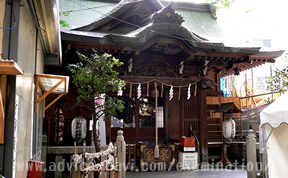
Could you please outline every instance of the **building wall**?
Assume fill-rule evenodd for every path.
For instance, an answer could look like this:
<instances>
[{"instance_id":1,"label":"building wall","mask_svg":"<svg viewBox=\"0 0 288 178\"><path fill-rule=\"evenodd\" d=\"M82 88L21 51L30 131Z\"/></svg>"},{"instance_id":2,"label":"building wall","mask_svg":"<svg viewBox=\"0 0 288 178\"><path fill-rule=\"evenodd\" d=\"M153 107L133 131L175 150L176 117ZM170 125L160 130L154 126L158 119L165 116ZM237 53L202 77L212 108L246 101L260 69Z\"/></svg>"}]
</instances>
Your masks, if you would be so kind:
<instances>
[{"instance_id":1,"label":"building wall","mask_svg":"<svg viewBox=\"0 0 288 178\"><path fill-rule=\"evenodd\" d=\"M35 66L35 59L36 37L36 27L32 13L29 8L27 1L24 1L21 11L19 29L19 42L18 59L18 63L24 71L24 75L17 76L16 89L16 93L19 97L18 122L17 139L16 172L16 178L27 178L27 173L26 169L21 170L20 165L25 164L29 162L33 156L32 150L33 144L33 126L34 92L35 86L34 82ZM44 57L40 41L38 38L37 55L37 73L43 73Z\"/></svg>"},{"instance_id":2,"label":"building wall","mask_svg":"<svg viewBox=\"0 0 288 178\"><path fill-rule=\"evenodd\" d=\"M0 0L0 27L3 27L4 26L3 19L4 21L5 7L5 0ZM2 59L2 45L3 35L3 31L4 30L0 29L0 59Z\"/></svg>"}]
</instances>

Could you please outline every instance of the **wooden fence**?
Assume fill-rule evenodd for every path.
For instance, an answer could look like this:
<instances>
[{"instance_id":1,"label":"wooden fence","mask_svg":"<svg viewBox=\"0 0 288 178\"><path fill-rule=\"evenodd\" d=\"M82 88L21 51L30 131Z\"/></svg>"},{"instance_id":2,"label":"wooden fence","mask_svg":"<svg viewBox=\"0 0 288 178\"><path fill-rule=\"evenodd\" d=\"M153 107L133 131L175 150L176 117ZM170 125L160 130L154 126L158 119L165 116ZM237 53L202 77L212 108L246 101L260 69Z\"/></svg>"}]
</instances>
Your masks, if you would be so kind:
<instances>
[{"instance_id":1,"label":"wooden fence","mask_svg":"<svg viewBox=\"0 0 288 178\"><path fill-rule=\"evenodd\" d=\"M119 130L115 145L111 144L107 147L102 147L102 152L95 153L95 149L94 146L76 146L76 154L74 154L75 150L73 146L48 146L48 147L43 144L42 151L47 153L47 155L55 155L55 165L60 165L63 161L63 155L70 155L70 165L73 161L74 166L71 167L78 168L78 172L70 171L70 177L80 178L84 177L89 178L94 178L94 173L97 172L99 173L99 177L104 178L125 178L126 176L125 168L126 158L126 144L124 140L123 131ZM55 178L62 178L62 171L56 168L54 175ZM101 162L96 165L93 161L94 158L100 158ZM45 163L46 161L46 153L42 158ZM87 152L83 152L84 149Z\"/></svg>"}]
</instances>

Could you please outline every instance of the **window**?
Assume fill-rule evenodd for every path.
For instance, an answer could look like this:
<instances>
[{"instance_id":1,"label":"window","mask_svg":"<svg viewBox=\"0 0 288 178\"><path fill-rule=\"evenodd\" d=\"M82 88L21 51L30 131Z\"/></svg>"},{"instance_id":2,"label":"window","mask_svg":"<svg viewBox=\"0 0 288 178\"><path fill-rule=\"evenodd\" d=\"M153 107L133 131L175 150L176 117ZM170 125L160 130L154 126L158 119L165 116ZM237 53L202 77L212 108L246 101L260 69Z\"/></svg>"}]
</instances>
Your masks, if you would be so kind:
<instances>
[{"instance_id":1,"label":"window","mask_svg":"<svg viewBox=\"0 0 288 178\"><path fill-rule=\"evenodd\" d=\"M122 97L121 100L124 101L124 110L121 112L118 111L115 117L111 117L111 128L135 128L136 124L135 120L139 119L139 124L137 123L138 124L140 128L155 128L155 119L156 109L155 105L156 103L155 98L140 98L139 102L140 103L136 105L136 101L135 97L130 98L126 97ZM157 120L158 128L164 128L164 99L162 98L158 98L157 116ZM140 118L136 118L135 112L137 107L139 107L139 117Z\"/></svg>"},{"instance_id":2,"label":"window","mask_svg":"<svg viewBox=\"0 0 288 178\"><path fill-rule=\"evenodd\" d=\"M111 128L131 128L135 128L135 98L133 97L134 98L122 97L124 98L120 98L123 102L124 100L124 110L121 112L117 111L117 113L115 117L111 117Z\"/></svg>"},{"instance_id":3,"label":"window","mask_svg":"<svg viewBox=\"0 0 288 178\"><path fill-rule=\"evenodd\" d=\"M256 90L267 90L267 88L268 82L267 82L269 78L270 77L256 77Z\"/></svg>"},{"instance_id":4,"label":"window","mask_svg":"<svg viewBox=\"0 0 288 178\"><path fill-rule=\"evenodd\" d=\"M155 98L141 98L139 102L139 127L142 128L148 128L155 127L155 118L156 108ZM163 128L164 126L164 121L163 117L164 113L163 104L163 100L164 99L160 98L158 100L157 118L158 122L158 128Z\"/></svg>"}]
</instances>

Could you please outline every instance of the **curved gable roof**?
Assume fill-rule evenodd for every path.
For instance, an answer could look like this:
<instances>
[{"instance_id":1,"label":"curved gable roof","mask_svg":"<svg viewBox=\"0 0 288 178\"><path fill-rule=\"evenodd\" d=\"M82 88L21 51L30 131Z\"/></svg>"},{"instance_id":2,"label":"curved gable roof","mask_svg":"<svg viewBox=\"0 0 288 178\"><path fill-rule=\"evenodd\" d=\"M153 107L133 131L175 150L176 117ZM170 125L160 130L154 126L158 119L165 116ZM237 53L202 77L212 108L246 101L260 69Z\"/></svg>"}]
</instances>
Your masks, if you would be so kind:
<instances>
[{"instance_id":1,"label":"curved gable roof","mask_svg":"<svg viewBox=\"0 0 288 178\"><path fill-rule=\"evenodd\" d=\"M148 23L149 21L149 17L156 11L158 11L163 8L162 4L157 0L136 1L122 0L112 9L108 12L104 14L97 20L87 25L75 29L73 30L86 31L111 32L112 29L119 28L115 30L114 29L113 33L124 34L126 33L129 26L134 30ZM135 16L139 18L135 19Z\"/></svg>"}]
</instances>

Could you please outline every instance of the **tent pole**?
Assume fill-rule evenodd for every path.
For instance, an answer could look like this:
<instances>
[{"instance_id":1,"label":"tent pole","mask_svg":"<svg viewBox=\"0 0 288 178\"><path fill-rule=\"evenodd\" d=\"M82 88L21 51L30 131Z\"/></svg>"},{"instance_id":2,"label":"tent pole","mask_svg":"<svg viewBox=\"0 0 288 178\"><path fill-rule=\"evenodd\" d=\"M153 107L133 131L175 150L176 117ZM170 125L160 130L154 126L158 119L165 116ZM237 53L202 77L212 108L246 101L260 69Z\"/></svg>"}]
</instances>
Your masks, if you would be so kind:
<instances>
[{"instance_id":1,"label":"tent pole","mask_svg":"<svg viewBox=\"0 0 288 178\"><path fill-rule=\"evenodd\" d=\"M274 129L273 127L269 134L267 138L266 140L265 138L265 142L267 142L272 133Z\"/></svg>"}]
</instances>

